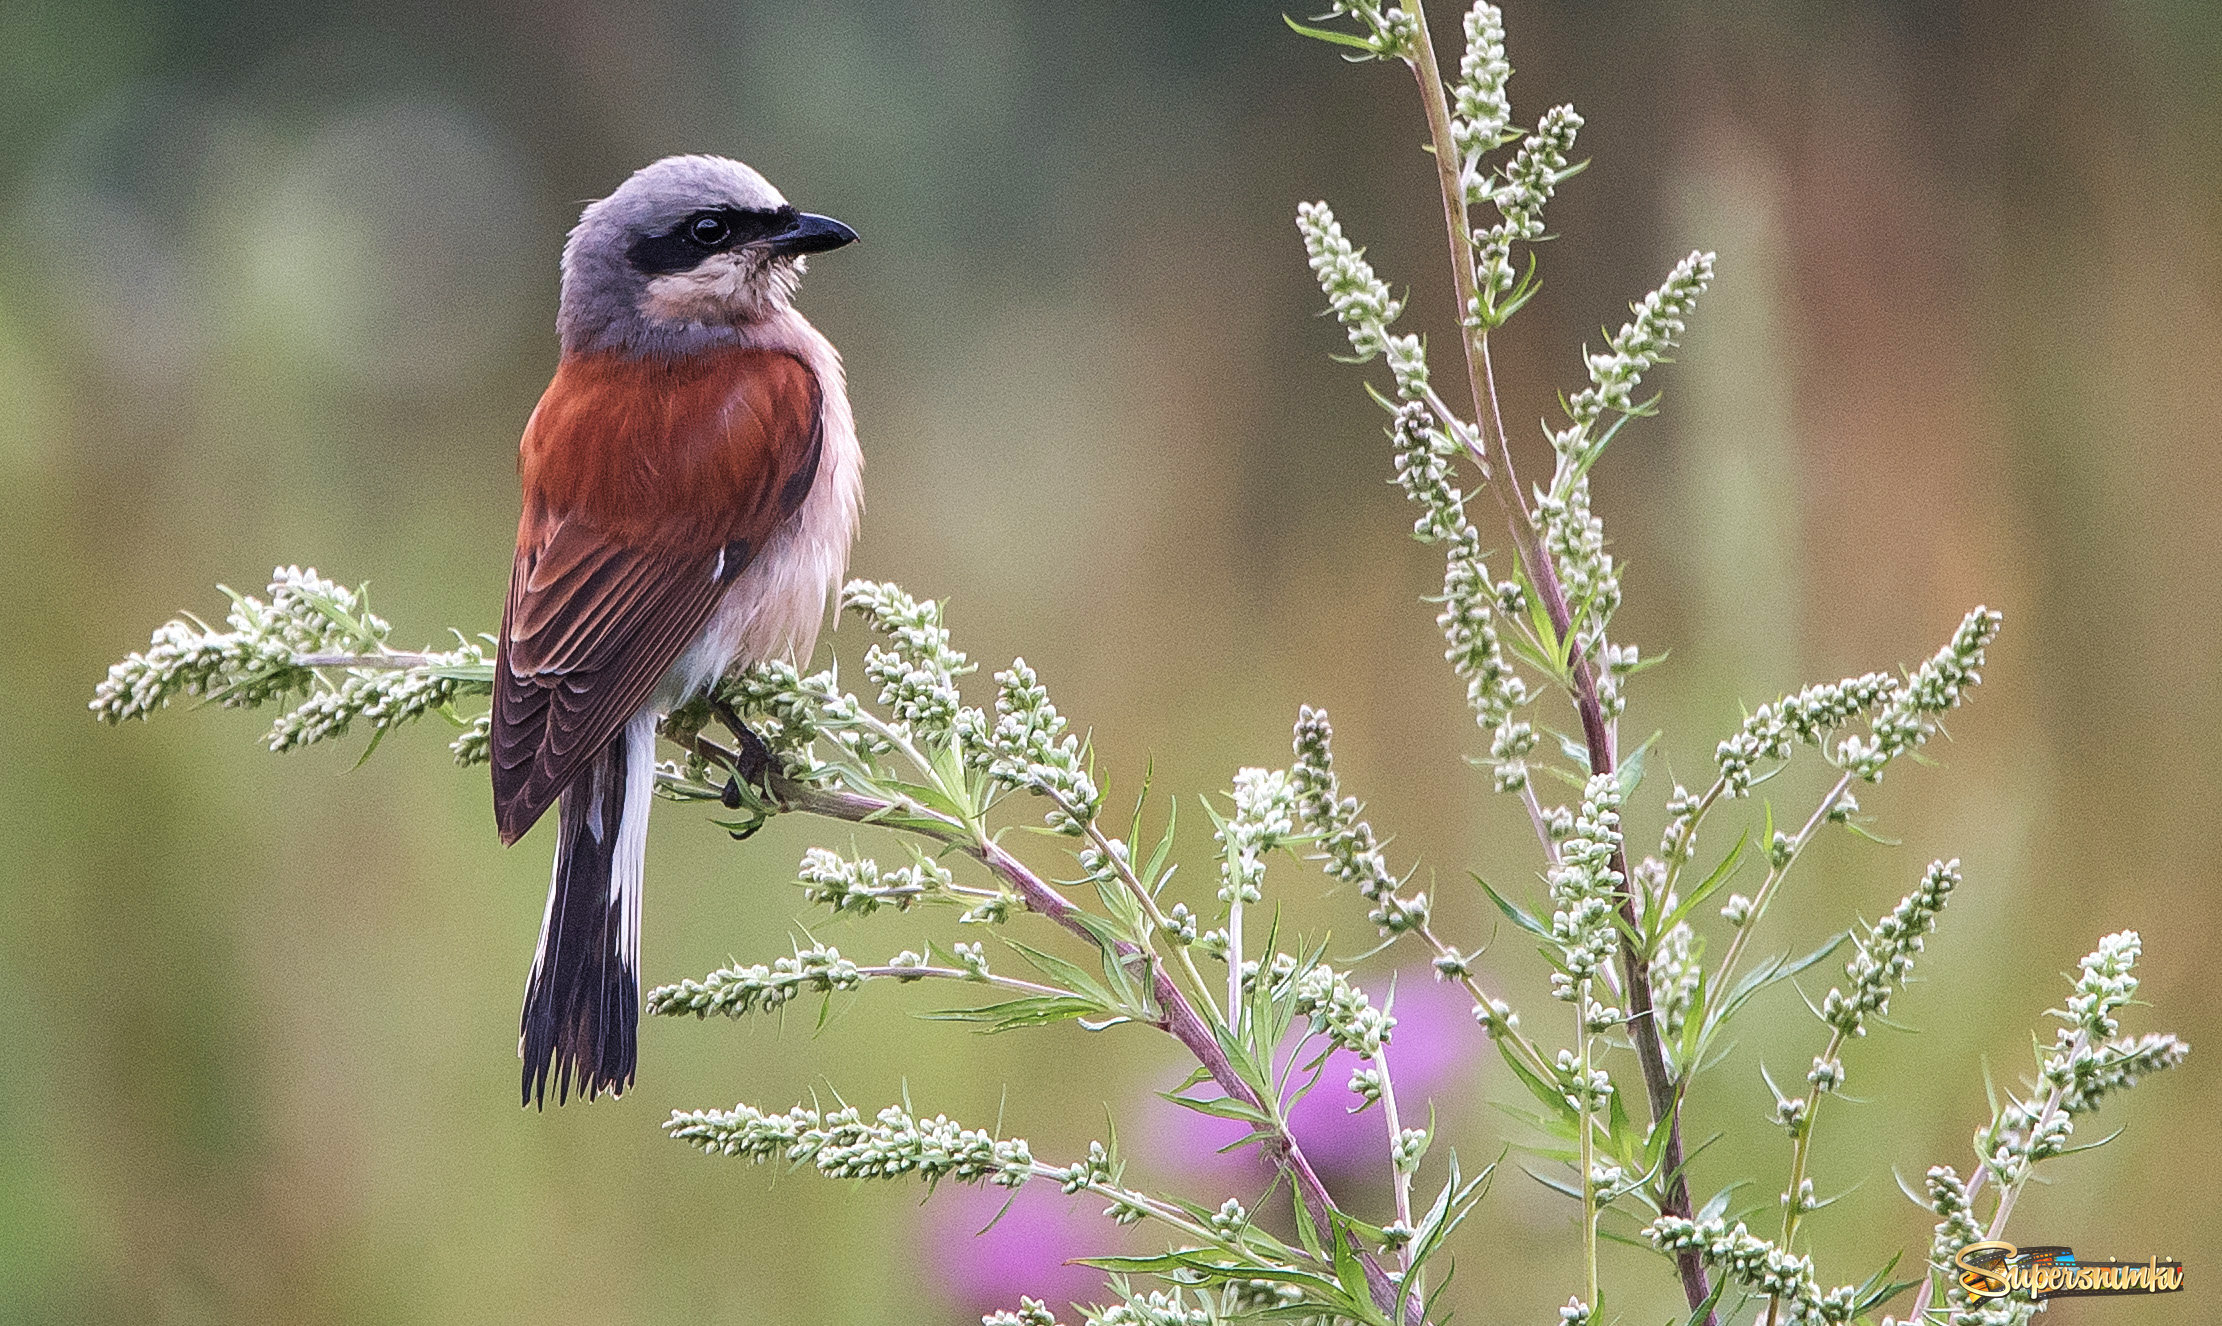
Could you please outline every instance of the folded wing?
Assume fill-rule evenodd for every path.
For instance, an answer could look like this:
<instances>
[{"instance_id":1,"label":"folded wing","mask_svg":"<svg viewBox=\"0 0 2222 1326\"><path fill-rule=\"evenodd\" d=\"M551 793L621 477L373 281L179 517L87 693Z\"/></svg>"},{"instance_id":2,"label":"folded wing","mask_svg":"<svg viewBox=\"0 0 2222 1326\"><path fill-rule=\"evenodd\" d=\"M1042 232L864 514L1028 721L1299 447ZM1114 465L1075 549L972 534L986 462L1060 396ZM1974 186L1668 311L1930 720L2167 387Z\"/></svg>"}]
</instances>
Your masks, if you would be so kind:
<instances>
[{"instance_id":1,"label":"folded wing","mask_svg":"<svg viewBox=\"0 0 2222 1326\"><path fill-rule=\"evenodd\" d=\"M782 353L739 349L672 361L579 356L565 359L527 429L521 452L525 504L498 650L491 750L497 826L505 843L522 836L596 753L612 741L711 617L725 592L801 505L815 476L820 448L818 384L803 362Z\"/></svg>"}]
</instances>

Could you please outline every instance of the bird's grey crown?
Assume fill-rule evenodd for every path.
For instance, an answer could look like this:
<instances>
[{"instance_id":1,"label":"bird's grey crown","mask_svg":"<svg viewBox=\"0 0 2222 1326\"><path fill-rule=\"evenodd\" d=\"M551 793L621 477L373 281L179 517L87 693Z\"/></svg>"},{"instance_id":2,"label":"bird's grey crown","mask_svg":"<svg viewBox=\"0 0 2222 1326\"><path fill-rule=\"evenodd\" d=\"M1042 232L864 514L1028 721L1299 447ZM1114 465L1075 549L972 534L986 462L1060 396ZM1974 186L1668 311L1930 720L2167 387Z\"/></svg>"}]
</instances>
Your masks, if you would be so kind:
<instances>
[{"instance_id":1,"label":"bird's grey crown","mask_svg":"<svg viewBox=\"0 0 2222 1326\"><path fill-rule=\"evenodd\" d=\"M737 160L711 155L668 156L638 170L609 195L586 206L563 251L558 329L565 352L616 350L641 354L682 354L727 340L731 329L697 324L678 326L652 321L640 309L650 276L630 262L627 251L642 237L671 229L700 211L724 209L755 213L786 207L786 198L759 173Z\"/></svg>"}]
</instances>

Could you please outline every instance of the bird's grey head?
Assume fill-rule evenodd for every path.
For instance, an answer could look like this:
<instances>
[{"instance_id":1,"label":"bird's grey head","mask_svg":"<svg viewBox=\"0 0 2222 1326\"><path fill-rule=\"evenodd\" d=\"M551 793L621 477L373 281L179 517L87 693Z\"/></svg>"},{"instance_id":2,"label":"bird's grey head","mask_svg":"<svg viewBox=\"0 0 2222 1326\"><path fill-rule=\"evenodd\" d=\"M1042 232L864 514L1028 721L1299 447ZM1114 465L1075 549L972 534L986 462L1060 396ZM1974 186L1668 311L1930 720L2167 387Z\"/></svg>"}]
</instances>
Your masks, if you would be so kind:
<instances>
[{"instance_id":1,"label":"bird's grey head","mask_svg":"<svg viewBox=\"0 0 2222 1326\"><path fill-rule=\"evenodd\" d=\"M613 194L589 205L570 234L563 255L559 330L566 352L680 353L745 339L746 329L786 309L804 268L804 255L842 246L856 239L855 231L833 219L796 211L762 175L738 161L707 154L666 157L634 173Z\"/></svg>"}]
</instances>

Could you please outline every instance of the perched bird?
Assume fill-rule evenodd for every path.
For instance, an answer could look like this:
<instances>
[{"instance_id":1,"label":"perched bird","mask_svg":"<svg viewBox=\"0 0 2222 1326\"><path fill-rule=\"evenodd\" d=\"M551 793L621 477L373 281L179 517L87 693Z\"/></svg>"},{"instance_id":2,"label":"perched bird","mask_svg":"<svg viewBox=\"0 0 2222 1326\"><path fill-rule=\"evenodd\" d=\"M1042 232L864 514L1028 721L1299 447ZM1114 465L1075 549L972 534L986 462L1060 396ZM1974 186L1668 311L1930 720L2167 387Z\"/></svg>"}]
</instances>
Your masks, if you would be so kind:
<instances>
[{"instance_id":1,"label":"perched bird","mask_svg":"<svg viewBox=\"0 0 2222 1326\"><path fill-rule=\"evenodd\" d=\"M563 249L557 371L526 426L519 453L524 504L498 648L491 742L496 824L504 844L515 843L553 803L560 803L554 872L523 1010L520 1039L525 1103L624 1091L636 1073L643 866L658 719L738 663L808 657L846 564L861 506L861 458L836 348L791 306L806 257L856 240L843 223L796 210L753 168L726 158L693 154L657 160L585 210Z\"/></svg>"}]
</instances>

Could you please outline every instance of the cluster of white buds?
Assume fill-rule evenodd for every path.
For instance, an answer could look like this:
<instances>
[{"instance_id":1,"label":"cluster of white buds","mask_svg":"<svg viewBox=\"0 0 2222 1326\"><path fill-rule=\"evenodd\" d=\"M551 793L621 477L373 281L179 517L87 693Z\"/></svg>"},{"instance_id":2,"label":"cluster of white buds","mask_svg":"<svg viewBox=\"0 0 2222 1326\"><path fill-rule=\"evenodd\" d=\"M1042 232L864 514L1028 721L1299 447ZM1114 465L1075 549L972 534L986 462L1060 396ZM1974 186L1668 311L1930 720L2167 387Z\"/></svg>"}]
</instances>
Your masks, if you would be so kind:
<instances>
[{"instance_id":1,"label":"cluster of white buds","mask_svg":"<svg viewBox=\"0 0 2222 1326\"><path fill-rule=\"evenodd\" d=\"M1924 1185L1930 1210L1939 1217L1932 1240L1931 1266L1948 1277L1954 1274L1953 1259L1962 1248L1983 1238L1984 1232L1975 1219L1971 1196L1957 1172L1951 1166L1935 1166L1926 1171Z\"/></svg>"},{"instance_id":2,"label":"cluster of white buds","mask_svg":"<svg viewBox=\"0 0 2222 1326\"><path fill-rule=\"evenodd\" d=\"M802 1105L783 1114L768 1114L744 1103L729 1111L676 1111L664 1125L668 1134L712 1154L747 1158L757 1162L780 1158L798 1165L808 1164L830 1178L882 1179L915 1177L931 1184L947 1179L1017 1188L1034 1175L1036 1167L1025 1139L998 1139L985 1131L965 1128L943 1116L920 1120L903 1107L889 1106L868 1123L854 1106L824 1114Z\"/></svg>"},{"instance_id":3,"label":"cluster of white buds","mask_svg":"<svg viewBox=\"0 0 2222 1326\"><path fill-rule=\"evenodd\" d=\"M1606 626L1621 603L1621 589L1616 562L1608 551L1602 521L1591 511L1589 484L1585 477L1568 484L1562 492L1538 492L1535 512L1546 549L1556 565L1567 601L1579 616L1576 632L1583 652L1595 651L1602 643Z\"/></svg>"},{"instance_id":4,"label":"cluster of white buds","mask_svg":"<svg viewBox=\"0 0 2222 1326\"><path fill-rule=\"evenodd\" d=\"M864 765L893 749L884 736L869 724L859 698L841 688L836 671L829 669L805 675L787 661L768 661L729 675L721 684L719 698L750 719L752 728L771 747L788 775L802 781L821 781L833 771L819 761L813 744L822 740L838 748L841 758Z\"/></svg>"},{"instance_id":5,"label":"cluster of white buds","mask_svg":"<svg viewBox=\"0 0 2222 1326\"><path fill-rule=\"evenodd\" d=\"M1132 858L1126 842L1119 838L1105 837L1105 847L1099 847L1091 840L1080 847L1075 855L1089 882L1106 886L1114 884L1132 869Z\"/></svg>"},{"instance_id":6,"label":"cluster of white buds","mask_svg":"<svg viewBox=\"0 0 2222 1326\"><path fill-rule=\"evenodd\" d=\"M1976 1150L2003 1190L2025 1181L2035 1164L2067 1151L2075 1116L2095 1110L2109 1094L2134 1086L2141 1078L2180 1064L2189 1052L2188 1045L2173 1035L2152 1032L2133 1039L2120 1036L2116 1011L2133 1000L2138 984L2132 970L2142 948L2138 932L2124 931L2103 937L2097 950L2082 959L2079 977L2066 1009L2055 1011L2066 1025L2057 1030L2054 1044L2041 1056L2036 1093L2029 1099L2013 1097L1976 1136Z\"/></svg>"},{"instance_id":7,"label":"cluster of white buds","mask_svg":"<svg viewBox=\"0 0 2222 1326\"><path fill-rule=\"evenodd\" d=\"M930 742L945 739L957 724L961 702L956 679L977 669L963 653L951 647L949 630L942 624L940 605L932 600L918 601L894 584L855 580L843 587L843 607L863 619L872 630L889 638L888 646L875 645L866 653L865 675L880 685L879 702L894 720Z\"/></svg>"},{"instance_id":8,"label":"cluster of white buds","mask_svg":"<svg viewBox=\"0 0 2222 1326\"><path fill-rule=\"evenodd\" d=\"M465 768L489 762L491 758L491 712L476 716L450 744L450 749L457 765Z\"/></svg>"},{"instance_id":9,"label":"cluster of white buds","mask_svg":"<svg viewBox=\"0 0 2222 1326\"><path fill-rule=\"evenodd\" d=\"M1762 704L1745 719L1738 732L1719 744L1715 758L1726 796L1747 796L1759 777L1761 761L1785 761L1799 744L1818 747L1833 731L1870 712L1896 689L1896 681L1886 673L1873 672L1832 683L1811 685L1771 703Z\"/></svg>"},{"instance_id":10,"label":"cluster of white buds","mask_svg":"<svg viewBox=\"0 0 2222 1326\"><path fill-rule=\"evenodd\" d=\"M1355 19L1365 28L1363 43L1374 55L1384 58L1411 59L1416 50L1420 35L1419 19L1402 7L1382 4L1379 0L1334 0L1331 14Z\"/></svg>"},{"instance_id":11,"label":"cluster of white buds","mask_svg":"<svg viewBox=\"0 0 2222 1326\"><path fill-rule=\"evenodd\" d=\"M1895 690L1873 719L1869 737L1848 737L1838 746L1837 764L1869 782L1879 781L1887 764L1898 755L1921 746L1933 734L1942 715L1959 704L1967 690L1979 683L1985 647L1995 639L2002 623L2002 615L1980 605L1966 616L1949 643Z\"/></svg>"},{"instance_id":12,"label":"cluster of white buds","mask_svg":"<svg viewBox=\"0 0 2222 1326\"><path fill-rule=\"evenodd\" d=\"M719 968L698 981L691 978L652 990L645 1001L650 1014L662 1016L686 1015L740 1017L757 1012L776 1011L800 995L809 992L829 993L854 990L869 978L855 964L830 946L811 944L769 964L736 965Z\"/></svg>"},{"instance_id":13,"label":"cluster of white buds","mask_svg":"<svg viewBox=\"0 0 2222 1326\"><path fill-rule=\"evenodd\" d=\"M284 753L346 734L357 719L369 722L380 733L451 704L462 689L454 679L418 666L404 670L349 670L335 688L318 690L275 721L264 742L272 752ZM485 658L476 645L451 653L455 666L484 666Z\"/></svg>"},{"instance_id":14,"label":"cluster of white buds","mask_svg":"<svg viewBox=\"0 0 2222 1326\"><path fill-rule=\"evenodd\" d=\"M1985 1232L1977 1222L1969 1189L1954 1169L1948 1166L1931 1167L1923 1178L1928 1207L1938 1218L1932 1237L1929 1262L1932 1273L1944 1277L1946 1311L1923 1321L1941 1320L1951 1326L2022 1326L2040 1309L2037 1303L2014 1297L1977 1302L1959 1283L1955 1258L1964 1247L1985 1238ZM1891 1326L1896 1318L1884 1317L1884 1326Z\"/></svg>"},{"instance_id":15,"label":"cluster of white buds","mask_svg":"<svg viewBox=\"0 0 2222 1326\"><path fill-rule=\"evenodd\" d=\"M1021 1295L1020 1306L1015 1310L1001 1310L982 1315L982 1326L1060 1326L1056 1316L1039 1300Z\"/></svg>"},{"instance_id":16,"label":"cluster of white buds","mask_svg":"<svg viewBox=\"0 0 2222 1326\"><path fill-rule=\"evenodd\" d=\"M1069 1196L1091 1185L1111 1183L1116 1177L1118 1168L1109 1149L1102 1141L1091 1141L1086 1157L1059 1171L1057 1177L1062 1191Z\"/></svg>"},{"instance_id":17,"label":"cluster of white buds","mask_svg":"<svg viewBox=\"0 0 2222 1326\"><path fill-rule=\"evenodd\" d=\"M1493 1041L1517 1031L1519 1026L1519 1015L1502 999L1490 997L1481 1002L1477 1002L1473 1010L1474 1019L1484 1030Z\"/></svg>"},{"instance_id":18,"label":"cluster of white buds","mask_svg":"<svg viewBox=\"0 0 2222 1326\"><path fill-rule=\"evenodd\" d=\"M1468 325L1487 329L1501 324L1533 293L1534 285L1518 278L1513 257L1515 243L1537 243L1546 237L1541 212L1558 184L1582 168L1568 162L1582 118L1567 104L1551 109L1501 172L1485 170L1477 157L1461 152L1461 188L1468 203L1492 202L1500 213L1500 221L1472 232L1477 291L1464 312ZM1493 125L1497 145L1508 140L1509 104L1504 105L1507 120ZM1469 21L1469 60L1475 56L1476 25ZM1486 48L1479 55L1484 68L1492 62ZM1489 129L1492 125L1476 120L1474 130ZM1462 126L1454 119L1452 128L1455 141ZM1478 35L1488 38L1485 24ZM1501 100L1502 82L1495 86ZM1493 117L1495 106L1484 112Z\"/></svg>"},{"instance_id":19,"label":"cluster of white buds","mask_svg":"<svg viewBox=\"0 0 2222 1326\"><path fill-rule=\"evenodd\" d=\"M1562 1048L1557 1052L1555 1063L1563 1097L1570 1108L1598 1113L1609 1107L1614 1090L1608 1071L1600 1067L1583 1068L1580 1057L1571 1049Z\"/></svg>"},{"instance_id":20,"label":"cluster of white buds","mask_svg":"<svg viewBox=\"0 0 2222 1326\"><path fill-rule=\"evenodd\" d=\"M1438 621L1446 640L1445 657L1465 683L1479 725L1492 733L1490 757L1499 791L1515 791L1527 785L1528 771L1524 758L1538 741L1532 725L1514 715L1529 699L1526 684L1507 660L1494 616L1508 598L1520 594L1518 587L1493 584L1481 555L1479 536L1464 514L1465 495L1455 482L1456 458L1464 448L1438 424L1431 408L1419 400L1407 400L1397 411L1388 431L1395 449L1396 481L1421 511L1412 528L1415 540L1446 545L1445 581Z\"/></svg>"},{"instance_id":21,"label":"cluster of white buds","mask_svg":"<svg viewBox=\"0 0 2222 1326\"><path fill-rule=\"evenodd\" d=\"M1208 1225L1214 1232L1224 1237L1233 1237L1240 1234L1250 1223L1249 1213L1238 1199L1230 1197L1224 1201L1221 1207L1209 1216Z\"/></svg>"},{"instance_id":22,"label":"cluster of white buds","mask_svg":"<svg viewBox=\"0 0 2222 1326\"><path fill-rule=\"evenodd\" d=\"M1327 875L1353 885L1372 906L1368 916L1384 937L1404 933L1425 924L1430 910L1425 892L1403 897L1397 893L1400 882L1390 869L1369 823L1360 818L1362 807L1356 799L1342 796L1332 762L1332 729L1325 711L1303 706L1295 726L1293 744L1295 759L1292 777L1297 806L1305 826L1316 836L1319 859Z\"/></svg>"},{"instance_id":23,"label":"cluster of white buds","mask_svg":"<svg viewBox=\"0 0 2222 1326\"><path fill-rule=\"evenodd\" d=\"M1526 683L1507 660L1493 616L1500 596L1479 554L1478 541L1469 531L1454 543L1447 557L1442 605L1437 621L1445 637L1445 658L1467 685L1467 698L1479 726L1492 732L1491 757L1496 769L1496 785L1500 791L1515 791L1527 785L1528 772L1524 757L1538 741L1531 725L1516 715L1530 698Z\"/></svg>"},{"instance_id":24,"label":"cluster of white buds","mask_svg":"<svg viewBox=\"0 0 2222 1326\"><path fill-rule=\"evenodd\" d=\"M887 904L906 911L916 900L943 892L954 882L952 873L924 856L915 856L912 865L883 873L872 858L849 859L825 848L808 849L798 868L798 880L809 902L828 906L832 911L867 915Z\"/></svg>"},{"instance_id":25,"label":"cluster of white buds","mask_svg":"<svg viewBox=\"0 0 2222 1326\"><path fill-rule=\"evenodd\" d=\"M1432 1140L1429 1132L1423 1129L1408 1128L1400 1130L1391 1147L1391 1159L1394 1167L1399 1173L1410 1174L1418 1169Z\"/></svg>"},{"instance_id":26,"label":"cluster of white buds","mask_svg":"<svg viewBox=\"0 0 2222 1326\"><path fill-rule=\"evenodd\" d=\"M983 942L957 942L951 945L951 953L960 966L971 978L985 981L990 975L989 963Z\"/></svg>"},{"instance_id":27,"label":"cluster of white buds","mask_svg":"<svg viewBox=\"0 0 2222 1326\"><path fill-rule=\"evenodd\" d=\"M1686 320L1714 276L1715 254L1698 250L1678 262L1662 285L1631 306L1632 318L1610 337L1605 351L1584 355L1591 385L1573 394L1565 403L1570 425L1553 433L1552 444L1560 458L1562 481L1590 445L1592 428L1605 413L1632 414L1644 409L1632 396L1643 376L1675 347L1686 330Z\"/></svg>"},{"instance_id":28,"label":"cluster of white buds","mask_svg":"<svg viewBox=\"0 0 2222 1326\"><path fill-rule=\"evenodd\" d=\"M1287 771L1248 767L1238 770L1233 781L1233 814L1221 823L1214 836L1221 849L1219 900L1226 903L1261 901L1266 856L1295 835L1296 795Z\"/></svg>"},{"instance_id":29,"label":"cluster of white buds","mask_svg":"<svg viewBox=\"0 0 2222 1326\"><path fill-rule=\"evenodd\" d=\"M1886 1017L1893 989L1903 985L1951 893L1961 880L1959 860L1931 862L1917 888L1868 930L1864 937L1854 937L1855 952L1845 969L1851 991L1832 987L1822 1003L1821 1018L1844 1037L1865 1036L1867 1017ZM1833 1082L1841 1082L1841 1069L1829 1075Z\"/></svg>"},{"instance_id":30,"label":"cluster of white buds","mask_svg":"<svg viewBox=\"0 0 2222 1326\"><path fill-rule=\"evenodd\" d=\"M1406 401L1398 407L1389 429L1395 455L1396 482L1421 511L1413 526L1413 538L1424 543L1461 540L1473 536L1464 511L1465 495L1455 482L1457 458L1463 449L1438 422L1433 409L1424 401Z\"/></svg>"},{"instance_id":31,"label":"cluster of white buds","mask_svg":"<svg viewBox=\"0 0 2222 1326\"><path fill-rule=\"evenodd\" d=\"M1373 1059L1391 1038L1397 1020L1386 1011L1374 1008L1363 991L1343 974L1321 963L1296 975L1294 1009L1297 1016L1310 1017L1313 1031L1324 1034L1336 1045L1364 1059Z\"/></svg>"},{"instance_id":32,"label":"cluster of white buds","mask_svg":"<svg viewBox=\"0 0 2222 1326\"><path fill-rule=\"evenodd\" d=\"M1701 942L1688 922L1678 922L1666 931L1649 965L1654 1011L1663 1036L1671 1043L1685 1026L1704 976L1700 960ZM1675 904L1673 895L1669 893L1665 909L1671 911Z\"/></svg>"},{"instance_id":33,"label":"cluster of white buds","mask_svg":"<svg viewBox=\"0 0 2222 1326\"><path fill-rule=\"evenodd\" d=\"M1090 1315L1090 1326L1216 1326L1221 1319L1208 1304L1189 1305L1186 1295L1177 1289L1131 1294L1122 1302Z\"/></svg>"},{"instance_id":34,"label":"cluster of white buds","mask_svg":"<svg viewBox=\"0 0 2222 1326\"><path fill-rule=\"evenodd\" d=\"M994 674L998 689L995 726L986 735L989 774L1006 786L1052 797L1059 805L1047 815L1048 824L1057 832L1080 837L1099 806L1101 794L1088 771L1086 756L1078 738L1066 732L1067 720L1057 711L1033 669L1020 657L1006 670Z\"/></svg>"},{"instance_id":35,"label":"cluster of white buds","mask_svg":"<svg viewBox=\"0 0 2222 1326\"><path fill-rule=\"evenodd\" d=\"M1562 104L1547 111L1503 170L1501 179L1487 195L1504 220L1489 233L1531 243L1546 236L1541 213L1560 183L1578 169L1569 162L1583 118L1571 105Z\"/></svg>"},{"instance_id":36,"label":"cluster of white buds","mask_svg":"<svg viewBox=\"0 0 2222 1326\"><path fill-rule=\"evenodd\" d=\"M1816 1283L1811 1258L1791 1252L1752 1234L1741 1221L1731 1227L1719 1218L1697 1221L1665 1214L1652 1222L1644 1232L1654 1246L1668 1253L1695 1252L1710 1266L1724 1273L1755 1292L1780 1299L1788 1313L1781 1319L1790 1323L1843 1323L1853 1319L1857 1290L1847 1285L1823 1293Z\"/></svg>"},{"instance_id":37,"label":"cluster of white buds","mask_svg":"<svg viewBox=\"0 0 2222 1326\"><path fill-rule=\"evenodd\" d=\"M1614 915L1624 880L1612 863L1621 846L1620 818L1621 792L1616 774L1597 774L1588 779L1581 809L1573 824L1573 832L1559 844L1558 861L1546 874L1554 910L1549 930L1560 970L1553 975L1553 995L1563 1000L1577 999L1582 984L1599 976L1618 946Z\"/></svg>"},{"instance_id":38,"label":"cluster of white buds","mask_svg":"<svg viewBox=\"0 0 2222 1326\"><path fill-rule=\"evenodd\" d=\"M1348 332L1353 351L1363 360L1369 360L1387 349L1387 326L1401 313L1403 306L1364 258L1362 250L1351 244L1325 201L1300 204L1297 221L1311 265L1332 310Z\"/></svg>"},{"instance_id":39,"label":"cluster of white buds","mask_svg":"<svg viewBox=\"0 0 2222 1326\"><path fill-rule=\"evenodd\" d=\"M407 654L405 667L385 663L392 626L369 609L364 591L339 585L307 567L287 566L274 569L265 599L234 593L226 630L213 630L195 620L173 620L155 631L147 647L111 667L88 706L104 722L144 719L177 698L206 697L228 707L253 707L306 692L306 699L276 718L264 744L281 754L346 734L357 720L382 734L431 712L448 712L455 699L490 691L490 668L483 646L458 636L455 649ZM483 762L486 744L474 721L451 748L464 765ZM317 661L365 659L364 667Z\"/></svg>"},{"instance_id":40,"label":"cluster of white buds","mask_svg":"<svg viewBox=\"0 0 2222 1326\"><path fill-rule=\"evenodd\" d=\"M1487 198L1487 186L1481 166L1483 156L1510 141L1512 112L1508 92L1512 69L1507 59L1502 12L1486 0L1479 0L1462 19L1465 42L1456 83L1451 89L1451 135L1460 155L1459 170L1460 185L1468 204L1478 204Z\"/></svg>"}]
</instances>

